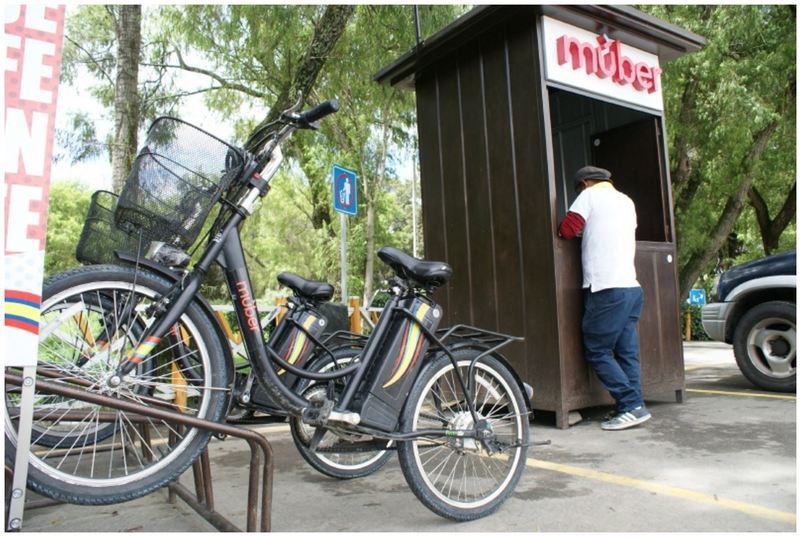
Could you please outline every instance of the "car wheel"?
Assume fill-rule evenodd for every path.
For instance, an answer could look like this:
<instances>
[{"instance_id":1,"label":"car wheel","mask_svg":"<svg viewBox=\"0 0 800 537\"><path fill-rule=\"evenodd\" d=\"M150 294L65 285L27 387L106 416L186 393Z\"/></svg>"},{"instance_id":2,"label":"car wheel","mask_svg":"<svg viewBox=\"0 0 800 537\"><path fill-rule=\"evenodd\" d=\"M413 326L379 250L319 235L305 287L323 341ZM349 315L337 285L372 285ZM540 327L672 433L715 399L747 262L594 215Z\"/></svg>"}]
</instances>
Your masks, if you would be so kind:
<instances>
[{"instance_id":1,"label":"car wheel","mask_svg":"<svg viewBox=\"0 0 800 537\"><path fill-rule=\"evenodd\" d=\"M760 388L773 391L792 392L796 391L796 306L792 302L772 301L755 306L743 315L736 326L733 339L734 351L739 368L747 379Z\"/></svg>"}]
</instances>

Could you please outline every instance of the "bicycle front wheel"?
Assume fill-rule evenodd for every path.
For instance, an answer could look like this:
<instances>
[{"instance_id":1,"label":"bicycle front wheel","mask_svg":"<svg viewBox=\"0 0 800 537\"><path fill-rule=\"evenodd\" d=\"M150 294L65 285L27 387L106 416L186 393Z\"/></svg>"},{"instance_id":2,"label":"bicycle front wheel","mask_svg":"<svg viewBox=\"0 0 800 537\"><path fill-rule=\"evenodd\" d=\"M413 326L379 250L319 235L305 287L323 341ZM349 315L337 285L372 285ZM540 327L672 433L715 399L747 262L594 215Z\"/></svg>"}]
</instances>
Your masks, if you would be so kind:
<instances>
[{"instance_id":1,"label":"bicycle front wheel","mask_svg":"<svg viewBox=\"0 0 800 537\"><path fill-rule=\"evenodd\" d=\"M151 306L169 290L170 282L156 275L126 267L105 265L80 268L60 274L44 282L37 375L42 380L218 422L224 414L228 374L222 347L205 312L195 302L189 306L171 332L119 385L109 382L119 364L137 348L146 327L153 322ZM137 498L161 487L182 473L202 453L211 433L71 398L51 395L36 390L28 486L39 493L64 502L91 505L112 504ZM7 385L5 421L6 462L13 461L17 443L20 390Z\"/></svg>"},{"instance_id":2,"label":"bicycle front wheel","mask_svg":"<svg viewBox=\"0 0 800 537\"><path fill-rule=\"evenodd\" d=\"M487 357L476 363L473 378L468 381L468 371L471 360L481 352L467 348L455 352L457 369L445 355L439 356L424 367L411 390L401 417L401 431L439 430L443 433L399 443L398 450L401 469L411 489L421 502L440 516L458 521L474 520L493 513L514 490L525 467L529 429L527 410L521 390L508 368L492 357ZM476 438L458 434L477 430L489 431L488 445ZM475 387L466 395L455 375L460 376ZM477 414L477 421L469 410L467 402L471 398Z\"/></svg>"}]
</instances>

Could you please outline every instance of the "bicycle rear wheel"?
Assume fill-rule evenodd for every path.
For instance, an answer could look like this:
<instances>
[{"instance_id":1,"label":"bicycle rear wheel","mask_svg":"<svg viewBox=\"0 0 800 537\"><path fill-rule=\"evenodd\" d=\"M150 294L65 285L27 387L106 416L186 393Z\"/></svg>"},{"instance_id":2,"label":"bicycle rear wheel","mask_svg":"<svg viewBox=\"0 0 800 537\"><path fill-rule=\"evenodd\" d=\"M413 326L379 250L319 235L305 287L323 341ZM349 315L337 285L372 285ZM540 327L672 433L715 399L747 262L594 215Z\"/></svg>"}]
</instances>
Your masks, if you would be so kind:
<instances>
[{"instance_id":1,"label":"bicycle rear wheel","mask_svg":"<svg viewBox=\"0 0 800 537\"><path fill-rule=\"evenodd\" d=\"M357 434L328 430L323 437L317 450L313 452L308 447L316 428L303 423L301 418L294 417L289 420L293 440L302 457L315 469L324 475L338 479L350 479L368 476L382 468L393 454L390 440L386 444L387 449L372 449L358 445L373 440ZM350 365L360 355L361 349L351 348L343 348L333 351L335 362L327 354L309 364L308 370L316 372L327 372ZM328 382L311 383L306 380L299 384L297 393L310 400L326 397ZM343 390L346 378L333 380L337 397Z\"/></svg>"},{"instance_id":2,"label":"bicycle rear wheel","mask_svg":"<svg viewBox=\"0 0 800 537\"><path fill-rule=\"evenodd\" d=\"M154 274L116 266L103 265L75 269L49 279L44 285L37 373L40 379L151 406L155 406L218 422L224 413L228 375L223 350L207 315L193 302L179 319L171 338L165 338L131 374L127 375L117 387L108 382L120 362L137 348L145 328L152 322L148 308L170 288L170 282ZM28 484L34 491L61 501L91 505L111 504L134 499L161 487L181 474L199 455L209 440L210 432L183 428L171 423L70 398L50 396L37 390L34 401L34 419ZM6 462L14 460L17 433L19 392L8 387L6 391L5 434Z\"/></svg>"},{"instance_id":3,"label":"bicycle rear wheel","mask_svg":"<svg viewBox=\"0 0 800 537\"><path fill-rule=\"evenodd\" d=\"M446 356L441 355L426 365L412 388L401 416L401 431L406 432L427 429L441 429L443 434L399 443L398 451L401 468L410 488L422 503L438 515L457 521L473 520L494 513L513 491L525 467L529 429L527 410L522 393L510 371L500 361L488 356L475 364L472 400L478 416L479 427L490 432L491 451L477 438L459 437L455 431L475 431L476 423L468 408L467 398L455 374L465 379L472 359L479 354L479 350L463 349L455 352L457 371Z\"/></svg>"}]
</instances>

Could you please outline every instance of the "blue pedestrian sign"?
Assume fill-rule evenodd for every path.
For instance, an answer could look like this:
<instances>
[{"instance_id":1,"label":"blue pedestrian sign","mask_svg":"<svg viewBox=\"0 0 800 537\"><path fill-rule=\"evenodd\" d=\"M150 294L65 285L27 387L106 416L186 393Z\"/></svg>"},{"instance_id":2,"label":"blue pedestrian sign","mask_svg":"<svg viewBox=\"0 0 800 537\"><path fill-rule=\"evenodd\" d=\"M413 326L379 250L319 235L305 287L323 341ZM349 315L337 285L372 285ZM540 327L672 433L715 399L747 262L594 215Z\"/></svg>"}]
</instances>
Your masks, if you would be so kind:
<instances>
[{"instance_id":1,"label":"blue pedestrian sign","mask_svg":"<svg viewBox=\"0 0 800 537\"><path fill-rule=\"evenodd\" d=\"M692 305L698 305L702 306L706 304L706 293L704 289L694 288L690 290L689 299L689 303Z\"/></svg>"},{"instance_id":2,"label":"blue pedestrian sign","mask_svg":"<svg viewBox=\"0 0 800 537\"><path fill-rule=\"evenodd\" d=\"M349 215L355 216L357 212L357 176L355 172L334 164L332 177L333 191L333 206L336 211Z\"/></svg>"}]
</instances>

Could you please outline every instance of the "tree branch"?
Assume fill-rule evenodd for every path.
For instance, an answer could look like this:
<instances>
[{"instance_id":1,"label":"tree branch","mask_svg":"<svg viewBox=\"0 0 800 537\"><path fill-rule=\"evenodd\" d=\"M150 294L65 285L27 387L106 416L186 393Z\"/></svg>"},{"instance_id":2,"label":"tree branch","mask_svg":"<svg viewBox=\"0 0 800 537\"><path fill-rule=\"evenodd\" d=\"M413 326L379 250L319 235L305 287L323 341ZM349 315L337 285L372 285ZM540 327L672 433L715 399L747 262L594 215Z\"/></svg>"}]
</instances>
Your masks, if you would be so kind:
<instances>
[{"instance_id":1,"label":"tree branch","mask_svg":"<svg viewBox=\"0 0 800 537\"><path fill-rule=\"evenodd\" d=\"M260 99L265 99L268 95L264 93L238 83L232 82L211 71L186 64L179 50L175 49L176 54L178 58L179 66L163 64L162 67L177 68L205 75L217 81L220 85L226 89L232 89Z\"/></svg>"},{"instance_id":2,"label":"tree branch","mask_svg":"<svg viewBox=\"0 0 800 537\"><path fill-rule=\"evenodd\" d=\"M101 74L113 87L114 81L97 60L90 52L77 42L69 36L65 34L65 38L77 48L83 52L90 61L92 63L97 67Z\"/></svg>"},{"instance_id":3,"label":"tree branch","mask_svg":"<svg viewBox=\"0 0 800 537\"><path fill-rule=\"evenodd\" d=\"M699 277L709 262L718 252L733 229L737 219L743 208L744 200L752 186L755 173L755 165L760 159L772 134L777 130L779 123L777 119L771 122L753 135L753 142L747 153L742 159L739 166L742 178L737 189L728 199L723 210L710 234L705 247L693 253L687 262L680 270L679 280L680 296L687 296L691 286Z\"/></svg>"},{"instance_id":4,"label":"tree branch","mask_svg":"<svg viewBox=\"0 0 800 537\"><path fill-rule=\"evenodd\" d=\"M264 127L279 117L280 113L291 105L300 91L304 97L308 95L315 84L318 76L329 55L341 36L344 32L348 22L355 10L355 5L327 5L320 20L316 25L311 41L299 63L292 81L281 89L266 118L256 127L244 146L247 150L254 153L260 149L259 145L263 142L259 132Z\"/></svg>"}]
</instances>

